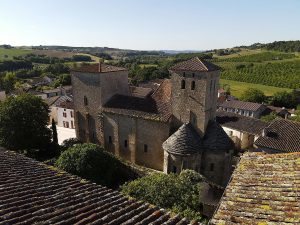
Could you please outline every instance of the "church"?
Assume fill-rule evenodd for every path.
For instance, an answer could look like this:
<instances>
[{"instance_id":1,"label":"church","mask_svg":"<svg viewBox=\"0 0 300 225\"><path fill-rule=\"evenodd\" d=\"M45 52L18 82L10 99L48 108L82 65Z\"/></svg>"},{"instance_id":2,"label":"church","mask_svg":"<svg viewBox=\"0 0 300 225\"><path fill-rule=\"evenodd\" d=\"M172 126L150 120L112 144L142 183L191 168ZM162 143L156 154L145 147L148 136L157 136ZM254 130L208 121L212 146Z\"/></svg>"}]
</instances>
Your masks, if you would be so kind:
<instances>
[{"instance_id":1,"label":"church","mask_svg":"<svg viewBox=\"0 0 300 225\"><path fill-rule=\"evenodd\" d=\"M196 57L185 61L180 62L169 68L170 79L166 79L151 93L144 88L136 87L132 88L128 83L128 73L127 69L102 63L86 65L72 70L71 75L73 90L76 134L77 138L85 142L100 144L108 151L130 162L167 173L179 173L184 169L192 169L198 172L214 183L223 186L227 184L232 171L232 162L234 151L234 144L221 127L215 120L217 104L217 94L220 76L219 67L209 62Z\"/></svg>"}]
</instances>

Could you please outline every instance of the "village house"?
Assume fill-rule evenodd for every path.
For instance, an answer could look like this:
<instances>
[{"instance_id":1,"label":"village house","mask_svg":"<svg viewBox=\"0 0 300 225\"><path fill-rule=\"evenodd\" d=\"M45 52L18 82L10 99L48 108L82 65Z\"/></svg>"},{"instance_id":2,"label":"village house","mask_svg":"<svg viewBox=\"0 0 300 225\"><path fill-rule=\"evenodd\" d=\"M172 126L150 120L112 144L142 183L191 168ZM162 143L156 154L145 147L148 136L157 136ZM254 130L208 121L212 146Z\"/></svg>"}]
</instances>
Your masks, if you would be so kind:
<instances>
[{"instance_id":1,"label":"village house","mask_svg":"<svg viewBox=\"0 0 300 225\"><path fill-rule=\"evenodd\" d=\"M222 127L229 137L234 141L236 149L240 150L253 149L254 147L254 143L262 134L263 129L269 125L269 123L263 121L255 118L250 117L242 116L238 114L227 112L220 110L216 111L216 120Z\"/></svg>"},{"instance_id":2,"label":"village house","mask_svg":"<svg viewBox=\"0 0 300 225\"><path fill-rule=\"evenodd\" d=\"M253 144L257 147L257 151L262 151L268 153L275 153L296 152L300 152L300 123L294 121L278 118L272 122L266 127L263 129L262 134Z\"/></svg>"},{"instance_id":3,"label":"village house","mask_svg":"<svg viewBox=\"0 0 300 225\"><path fill-rule=\"evenodd\" d=\"M173 215L165 210L141 201L137 201L127 197L118 192L67 173L66 172L11 151L8 151L0 148L0 196L1 206L0 223L8 225L13 224L78 224L86 225L91 224L159 224L163 222L166 224L177 224L185 225L192 224L188 220L177 215ZM193 222L192 225L197 225L197 222Z\"/></svg>"},{"instance_id":4,"label":"village house","mask_svg":"<svg viewBox=\"0 0 300 225\"><path fill-rule=\"evenodd\" d=\"M223 111L235 113L240 115L245 116L256 118L260 118L261 117L263 113L267 108L265 105L257 103L240 101L238 100L231 100L229 101L225 101L218 105L218 109Z\"/></svg>"},{"instance_id":5,"label":"village house","mask_svg":"<svg viewBox=\"0 0 300 225\"><path fill-rule=\"evenodd\" d=\"M57 126L62 127L73 129L75 129L74 116L74 107L72 99L68 98L63 101L56 103L57 111Z\"/></svg>"},{"instance_id":6,"label":"village house","mask_svg":"<svg viewBox=\"0 0 300 225\"><path fill-rule=\"evenodd\" d=\"M63 110L64 102L73 102L73 100L70 96L64 95L60 96L54 96L43 100L48 104L50 111L50 117L49 122L51 125L52 119L54 120L56 124L59 124L58 126L62 125L61 126L63 127L63 123L64 124L62 119L64 118L63 115ZM69 128L72 121L68 120L69 124ZM73 123L73 128L74 126L74 118L72 119ZM61 108L60 111L60 113L58 113L58 109ZM60 122L58 123L58 117L60 118ZM74 111L72 114L74 115ZM70 116L70 112L68 115ZM62 106L59 105L63 104L62 105ZM60 114L59 116L57 115ZM70 118L71 120L71 117Z\"/></svg>"},{"instance_id":7,"label":"village house","mask_svg":"<svg viewBox=\"0 0 300 225\"><path fill-rule=\"evenodd\" d=\"M300 208L299 201L300 179L300 166L299 161L300 157L300 153L271 154L247 152L243 155L237 167L234 172L217 209L210 223L215 225L224 224L300 224Z\"/></svg>"},{"instance_id":8,"label":"village house","mask_svg":"<svg viewBox=\"0 0 300 225\"><path fill-rule=\"evenodd\" d=\"M124 68L107 65L102 63L82 66L81 68L75 68L71 73L71 77L73 89L76 135L81 141L101 144L109 151L119 157L137 164L168 173L172 172L179 173L183 169L192 169L199 172L212 182L223 186L227 184L232 171L232 159L234 152L234 144L219 124L215 122L215 116L217 104L217 96L220 74L219 68L212 64L197 57L177 64L170 68L170 79L165 79L153 93L144 89L132 89L128 84L128 71Z\"/></svg>"},{"instance_id":9,"label":"village house","mask_svg":"<svg viewBox=\"0 0 300 225\"><path fill-rule=\"evenodd\" d=\"M270 106L263 104L255 103L251 102L247 102L236 100L232 100L226 99L226 101L224 101L224 97L221 96L218 100L218 109L227 112L229 112L237 114L244 116L256 118L258 119L264 116L268 115L272 113L275 113L276 115L286 119L287 118L291 115L287 109L278 107Z\"/></svg>"}]
</instances>

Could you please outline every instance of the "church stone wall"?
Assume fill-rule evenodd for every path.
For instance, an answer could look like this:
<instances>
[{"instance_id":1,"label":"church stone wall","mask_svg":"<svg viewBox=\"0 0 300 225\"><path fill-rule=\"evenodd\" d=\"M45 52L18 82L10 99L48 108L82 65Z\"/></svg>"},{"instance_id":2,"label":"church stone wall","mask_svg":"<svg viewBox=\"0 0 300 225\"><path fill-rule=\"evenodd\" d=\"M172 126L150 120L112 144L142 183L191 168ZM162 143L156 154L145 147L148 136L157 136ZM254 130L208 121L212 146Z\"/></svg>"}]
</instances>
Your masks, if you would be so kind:
<instances>
[{"instance_id":1,"label":"church stone wall","mask_svg":"<svg viewBox=\"0 0 300 225\"><path fill-rule=\"evenodd\" d=\"M102 142L101 137L101 122L98 117L99 112L99 108L111 97L116 94L129 95L128 78L128 71L117 71L119 72L101 73L94 73L72 72L71 77L73 92L74 106L75 118L76 136L81 140L87 142L91 142L99 144ZM84 98L86 98L88 104L85 104Z\"/></svg>"},{"instance_id":2,"label":"church stone wall","mask_svg":"<svg viewBox=\"0 0 300 225\"><path fill-rule=\"evenodd\" d=\"M187 169L196 170L194 171L200 172L201 158L201 154L185 155L178 155L169 153L166 151L164 151L164 173L177 173L179 174L182 170Z\"/></svg>"},{"instance_id":3,"label":"church stone wall","mask_svg":"<svg viewBox=\"0 0 300 225\"><path fill-rule=\"evenodd\" d=\"M221 150L207 150L203 155L201 165L201 174L202 174L210 180L215 183L223 186L227 184L230 178L232 171L232 164L231 166L232 161L231 161L233 154L233 150L228 151L228 152Z\"/></svg>"},{"instance_id":4,"label":"church stone wall","mask_svg":"<svg viewBox=\"0 0 300 225\"><path fill-rule=\"evenodd\" d=\"M163 166L164 160L162 144L169 136L169 124L157 121L149 120L122 115L107 113L103 113L103 127L105 143L105 148L116 155L128 161L154 169L163 171ZM124 145L127 140L127 147Z\"/></svg>"},{"instance_id":5,"label":"church stone wall","mask_svg":"<svg viewBox=\"0 0 300 225\"><path fill-rule=\"evenodd\" d=\"M205 72L200 72L196 73L187 71L179 74L172 71L171 77L172 91L172 104L173 122L174 130L176 130L184 123L191 123L200 135L203 136L207 126L209 120L214 119L217 102L217 94L219 82L219 71ZM185 87L186 88L182 89L182 83L183 79L185 83ZM192 82L195 82L194 90L192 90Z\"/></svg>"}]
</instances>

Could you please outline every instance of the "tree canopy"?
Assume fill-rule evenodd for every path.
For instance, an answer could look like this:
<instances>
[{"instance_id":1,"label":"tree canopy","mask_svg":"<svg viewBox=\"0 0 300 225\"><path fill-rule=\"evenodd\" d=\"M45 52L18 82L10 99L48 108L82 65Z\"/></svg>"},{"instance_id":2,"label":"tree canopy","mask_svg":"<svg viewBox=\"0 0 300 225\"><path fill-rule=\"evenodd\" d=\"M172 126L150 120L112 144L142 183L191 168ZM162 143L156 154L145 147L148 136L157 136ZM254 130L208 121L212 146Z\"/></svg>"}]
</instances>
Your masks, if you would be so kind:
<instances>
[{"instance_id":1,"label":"tree canopy","mask_svg":"<svg viewBox=\"0 0 300 225\"><path fill-rule=\"evenodd\" d=\"M56 166L70 173L92 181L97 183L103 185L114 188L127 181L131 179L136 178L136 174L126 165L120 161L113 155L109 153L99 146L94 144L78 144L63 152L60 156L56 163Z\"/></svg>"},{"instance_id":2,"label":"tree canopy","mask_svg":"<svg viewBox=\"0 0 300 225\"><path fill-rule=\"evenodd\" d=\"M258 89L250 88L243 92L243 93L241 97L241 100L249 102L263 103L266 99L266 97L263 91L262 91Z\"/></svg>"},{"instance_id":3,"label":"tree canopy","mask_svg":"<svg viewBox=\"0 0 300 225\"><path fill-rule=\"evenodd\" d=\"M29 150L38 149L42 150L47 148L51 142L51 130L47 128L48 119L48 115L49 111L48 106L41 98L27 94L25 94L15 97L9 97L4 101L0 103L0 145L12 150Z\"/></svg>"},{"instance_id":4,"label":"tree canopy","mask_svg":"<svg viewBox=\"0 0 300 225\"><path fill-rule=\"evenodd\" d=\"M140 178L125 184L121 187L122 193L138 199L143 200L161 207L169 209L175 212L192 219L201 220L200 208L201 210L201 199L200 195L201 191L201 184L203 180L202 176L196 172L191 170L184 170L180 175L172 174L167 174L157 173Z\"/></svg>"}]
</instances>

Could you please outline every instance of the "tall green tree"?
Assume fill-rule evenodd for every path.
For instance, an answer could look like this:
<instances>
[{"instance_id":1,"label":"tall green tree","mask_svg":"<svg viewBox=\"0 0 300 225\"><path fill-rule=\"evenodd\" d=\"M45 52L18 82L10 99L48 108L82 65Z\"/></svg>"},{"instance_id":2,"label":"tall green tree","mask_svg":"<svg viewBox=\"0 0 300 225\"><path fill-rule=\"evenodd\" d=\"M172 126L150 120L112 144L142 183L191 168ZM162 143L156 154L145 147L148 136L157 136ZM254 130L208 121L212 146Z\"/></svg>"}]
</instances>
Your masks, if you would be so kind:
<instances>
[{"instance_id":1,"label":"tall green tree","mask_svg":"<svg viewBox=\"0 0 300 225\"><path fill-rule=\"evenodd\" d=\"M52 142L53 144L58 145L58 136L57 131L56 124L53 118L52 119L52 126L51 124L52 134L53 137Z\"/></svg>"},{"instance_id":2,"label":"tall green tree","mask_svg":"<svg viewBox=\"0 0 300 225\"><path fill-rule=\"evenodd\" d=\"M242 93L241 98L242 101L253 102L259 103L263 103L266 99L266 97L263 91L262 91L258 89L252 88L250 88L248 89Z\"/></svg>"},{"instance_id":3,"label":"tall green tree","mask_svg":"<svg viewBox=\"0 0 300 225\"><path fill-rule=\"evenodd\" d=\"M15 97L11 97L7 98L4 102L0 103L0 145L9 149L19 151L26 150L35 152L37 149L41 151L47 149L47 148L51 142L51 130L47 127L49 110L48 106L41 98L27 94L25 94Z\"/></svg>"}]
</instances>

